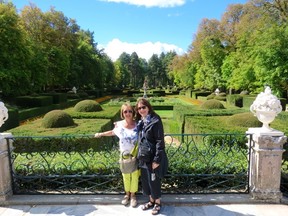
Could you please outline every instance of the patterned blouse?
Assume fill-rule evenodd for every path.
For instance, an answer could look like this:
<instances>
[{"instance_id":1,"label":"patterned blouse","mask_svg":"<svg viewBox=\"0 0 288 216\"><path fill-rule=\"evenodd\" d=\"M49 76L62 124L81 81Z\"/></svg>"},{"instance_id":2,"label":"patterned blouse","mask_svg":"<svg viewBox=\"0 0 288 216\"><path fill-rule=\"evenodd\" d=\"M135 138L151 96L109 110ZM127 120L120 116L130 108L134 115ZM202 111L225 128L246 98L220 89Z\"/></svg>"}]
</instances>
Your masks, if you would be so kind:
<instances>
[{"instance_id":1,"label":"patterned blouse","mask_svg":"<svg viewBox=\"0 0 288 216\"><path fill-rule=\"evenodd\" d=\"M124 125L124 120L123 120L115 123L115 126L113 130L114 134L119 138L119 145L120 151L121 153L125 152L130 153L134 146L137 141L137 133L136 126L132 129L125 128Z\"/></svg>"}]
</instances>

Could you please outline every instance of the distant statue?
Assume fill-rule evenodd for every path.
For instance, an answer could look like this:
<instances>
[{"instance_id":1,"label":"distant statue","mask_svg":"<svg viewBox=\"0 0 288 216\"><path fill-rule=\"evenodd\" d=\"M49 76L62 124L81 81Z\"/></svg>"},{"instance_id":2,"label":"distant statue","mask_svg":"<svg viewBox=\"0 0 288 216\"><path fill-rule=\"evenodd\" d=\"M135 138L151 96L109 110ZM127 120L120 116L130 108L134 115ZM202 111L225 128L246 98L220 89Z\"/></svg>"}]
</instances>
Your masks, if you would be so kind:
<instances>
[{"instance_id":1,"label":"distant statue","mask_svg":"<svg viewBox=\"0 0 288 216\"><path fill-rule=\"evenodd\" d=\"M147 90L148 86L147 81L145 78L143 85L144 92L143 97L143 98L147 98Z\"/></svg>"},{"instance_id":2,"label":"distant statue","mask_svg":"<svg viewBox=\"0 0 288 216\"><path fill-rule=\"evenodd\" d=\"M75 95L77 92L77 90L75 86L72 88L72 91Z\"/></svg>"},{"instance_id":3,"label":"distant statue","mask_svg":"<svg viewBox=\"0 0 288 216\"><path fill-rule=\"evenodd\" d=\"M217 95L219 95L220 91L218 88L216 88L215 93Z\"/></svg>"}]
</instances>

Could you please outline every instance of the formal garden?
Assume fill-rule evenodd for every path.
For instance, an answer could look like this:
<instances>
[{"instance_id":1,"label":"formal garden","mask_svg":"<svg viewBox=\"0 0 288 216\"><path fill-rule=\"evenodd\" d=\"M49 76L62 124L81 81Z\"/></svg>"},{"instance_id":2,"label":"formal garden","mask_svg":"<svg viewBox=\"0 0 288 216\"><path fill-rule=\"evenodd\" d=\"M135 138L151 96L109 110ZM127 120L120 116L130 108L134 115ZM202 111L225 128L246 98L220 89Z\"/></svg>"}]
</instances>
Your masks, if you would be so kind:
<instances>
[{"instance_id":1,"label":"formal garden","mask_svg":"<svg viewBox=\"0 0 288 216\"><path fill-rule=\"evenodd\" d=\"M164 123L165 139L170 165L162 186L164 193L249 193L250 170L252 135L247 132L248 128L262 127L262 123L250 112L250 106L264 86L269 85L280 100L283 109L269 126L288 134L286 105L287 101L287 62L285 58L287 49L287 14L282 14L285 3L272 1L268 4L244 4L228 8L219 22L215 20L203 19L186 55L181 56L173 52L154 54L149 60L140 58L136 52L130 54L123 52L114 63L98 45L97 36L88 30L84 30L75 21L54 8L44 13L36 6L28 6L23 10L19 10L10 2L1 2L0 9L4 25L0 35L1 50L0 67L1 84L0 97L8 109L9 117L1 127L0 132L10 133L14 136L6 138L14 194L58 193L63 194L96 194L123 193L122 185L118 161L119 155L116 137L108 137L96 139L92 136L97 132L112 129L115 121L119 120L119 109L123 102L135 103L138 98L144 96L143 87L145 82L147 90L146 95ZM287 150L283 153L281 190L287 194L288 188ZM285 142L284 149L288 150L288 146Z\"/></svg>"},{"instance_id":2,"label":"formal garden","mask_svg":"<svg viewBox=\"0 0 288 216\"><path fill-rule=\"evenodd\" d=\"M15 170L14 193L26 194L31 193L121 193L122 185L118 163L118 146L116 137L107 137L99 139L92 138L96 132L113 129L113 122L120 119L120 106L125 102L135 103L138 97L143 96L143 91L137 93L129 93L98 97L85 96L66 99L66 104L54 100L60 96L49 96L53 104L48 105L40 100L42 99L21 98L21 103L26 105L18 106L18 117L11 115L11 119L21 118L18 126L5 131L13 134L13 146L11 160ZM148 97L156 112L161 116L164 125L165 139L170 165L167 177L163 181L163 193L249 193L248 184L249 145L246 132L251 127L261 127L262 123L251 113L249 109L256 96L248 95L232 95L197 92L185 92L177 94L149 93ZM288 117L286 112L282 111L270 126L287 134L286 121ZM285 152L282 168L282 179L286 181L287 171L287 157ZM32 108L28 106L32 101L46 106ZM42 100L48 100L46 95ZM286 186L283 182L284 191Z\"/></svg>"}]
</instances>

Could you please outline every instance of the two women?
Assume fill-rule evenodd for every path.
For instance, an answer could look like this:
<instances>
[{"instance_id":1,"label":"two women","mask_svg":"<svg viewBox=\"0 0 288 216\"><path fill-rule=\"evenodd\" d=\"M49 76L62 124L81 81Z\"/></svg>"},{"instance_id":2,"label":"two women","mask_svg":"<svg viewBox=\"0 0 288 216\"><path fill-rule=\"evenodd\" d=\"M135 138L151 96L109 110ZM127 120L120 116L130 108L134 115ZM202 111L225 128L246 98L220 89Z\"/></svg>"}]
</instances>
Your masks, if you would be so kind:
<instances>
[{"instance_id":1,"label":"two women","mask_svg":"<svg viewBox=\"0 0 288 216\"><path fill-rule=\"evenodd\" d=\"M141 206L142 210L152 209L152 214L155 215L159 213L161 209L161 180L167 172L168 166L168 159L165 150L164 133L162 121L159 115L155 113L151 105L148 100L142 98L138 100L134 110L130 104L123 104L121 108L121 115L122 121L116 122L113 130L95 134L95 137L107 136L111 136L115 135L119 137L120 154L126 151L131 152L131 151L138 140L139 149L147 139L152 150L150 160L143 160L139 157L139 167L141 170L141 179L143 194L148 196L149 200L145 204ZM125 193L126 193L122 202L123 205L127 205L130 199L131 206L136 207L137 203L135 194L138 189L138 180L139 174L137 169L135 172L127 174L122 174L123 176ZM138 122L136 127L135 115ZM136 108L136 114L134 113Z\"/></svg>"}]
</instances>

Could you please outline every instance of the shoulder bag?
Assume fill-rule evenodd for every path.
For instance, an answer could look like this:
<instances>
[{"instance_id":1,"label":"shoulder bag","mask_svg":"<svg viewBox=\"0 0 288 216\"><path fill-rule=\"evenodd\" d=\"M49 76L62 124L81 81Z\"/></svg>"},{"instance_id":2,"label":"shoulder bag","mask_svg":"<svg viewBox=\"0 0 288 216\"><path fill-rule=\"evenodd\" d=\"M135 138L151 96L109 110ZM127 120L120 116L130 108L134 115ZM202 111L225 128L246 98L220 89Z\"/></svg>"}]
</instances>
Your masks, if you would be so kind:
<instances>
[{"instance_id":1,"label":"shoulder bag","mask_svg":"<svg viewBox=\"0 0 288 216\"><path fill-rule=\"evenodd\" d=\"M138 147L137 142L134 147L130 153L125 155L124 152L121 155L119 160L120 168L121 172L125 174L134 172L135 171L138 169L138 161L135 154L137 151Z\"/></svg>"}]
</instances>

